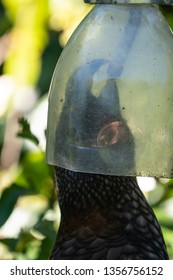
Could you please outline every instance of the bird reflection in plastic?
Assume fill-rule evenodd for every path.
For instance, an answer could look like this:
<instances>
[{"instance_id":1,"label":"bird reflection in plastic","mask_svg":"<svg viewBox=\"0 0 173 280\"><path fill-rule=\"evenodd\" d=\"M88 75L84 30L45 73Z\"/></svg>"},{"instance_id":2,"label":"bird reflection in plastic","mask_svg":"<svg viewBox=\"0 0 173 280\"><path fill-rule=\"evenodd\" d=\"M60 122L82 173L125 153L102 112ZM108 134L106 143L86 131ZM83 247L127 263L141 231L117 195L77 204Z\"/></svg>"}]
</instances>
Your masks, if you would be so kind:
<instances>
[{"instance_id":1,"label":"bird reflection in plastic","mask_svg":"<svg viewBox=\"0 0 173 280\"><path fill-rule=\"evenodd\" d=\"M112 259L116 260L133 259L137 260L146 259L168 259L167 251L160 227L153 211L139 188L135 177L115 176L80 172L76 172L60 167L55 166L55 176L61 213L61 220L59 230L57 236L50 258L62 260L68 259L73 260L102 259L107 260ZM76 72L67 83L65 101L60 120L57 126L57 132L56 145L64 147L64 160L73 154L72 158L79 155L81 162L87 157L87 164L93 165L97 164L99 168L107 167L108 163L112 162L117 169L123 166L128 171L135 166L134 153L134 144L133 137L128 127L126 122L122 117L120 112L119 95L115 81L111 79L107 81L98 98L92 93L93 79L94 73L106 62L102 60L95 60L89 65L84 66L79 76ZM88 93L80 91L80 94L85 94L85 98L80 98L78 92L72 94L76 85L77 82L77 88L85 89ZM114 102L115 111L106 110L109 106L107 99L107 94L109 94L109 102ZM93 69L92 75L85 75L89 66ZM64 118L69 120L69 125L64 128L63 121ZM72 140L71 145L66 146L62 143L70 140ZM75 151L76 146L84 148ZM81 83L81 73L85 77ZM99 161L95 161L99 154ZM56 152L55 146L55 156L59 156ZM130 157L131 161L126 159Z\"/></svg>"}]
</instances>

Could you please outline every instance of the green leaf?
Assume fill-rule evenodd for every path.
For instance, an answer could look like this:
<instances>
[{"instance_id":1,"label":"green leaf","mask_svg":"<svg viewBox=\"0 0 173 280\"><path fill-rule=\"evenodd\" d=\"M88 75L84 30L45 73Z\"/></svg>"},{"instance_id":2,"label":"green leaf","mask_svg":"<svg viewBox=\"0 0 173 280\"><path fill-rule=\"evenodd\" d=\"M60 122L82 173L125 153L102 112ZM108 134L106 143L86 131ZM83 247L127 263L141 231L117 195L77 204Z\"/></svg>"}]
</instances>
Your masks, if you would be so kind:
<instances>
[{"instance_id":1,"label":"green leaf","mask_svg":"<svg viewBox=\"0 0 173 280\"><path fill-rule=\"evenodd\" d=\"M52 248L56 238L56 231L54 227L53 228L53 223L52 221L42 220L42 221L35 225L34 228L37 231L41 233L41 234L46 237L42 240L42 242L40 247L40 251L38 257L39 260L49 259L50 255L51 248Z\"/></svg>"},{"instance_id":2,"label":"green leaf","mask_svg":"<svg viewBox=\"0 0 173 280\"><path fill-rule=\"evenodd\" d=\"M15 181L18 185L26 186L30 189L32 189L35 194L42 194L47 197L48 200L52 199L56 199L56 193L52 178L53 178L54 175L52 167L45 164L45 154L41 152L27 152L22 159L20 163L21 167L21 171Z\"/></svg>"},{"instance_id":3,"label":"green leaf","mask_svg":"<svg viewBox=\"0 0 173 280\"><path fill-rule=\"evenodd\" d=\"M31 132L30 125L26 119L22 117L23 118L19 118L18 123L22 126L22 130L19 132L17 134L18 137L23 137L21 138L27 139L34 143L34 144L38 146L39 145L39 141L37 137Z\"/></svg>"},{"instance_id":4,"label":"green leaf","mask_svg":"<svg viewBox=\"0 0 173 280\"><path fill-rule=\"evenodd\" d=\"M17 185L13 184L10 188L5 189L2 194L0 200L0 227L5 223L13 211L14 208L19 197L26 195L32 194L32 191L27 189L25 189Z\"/></svg>"}]
</instances>

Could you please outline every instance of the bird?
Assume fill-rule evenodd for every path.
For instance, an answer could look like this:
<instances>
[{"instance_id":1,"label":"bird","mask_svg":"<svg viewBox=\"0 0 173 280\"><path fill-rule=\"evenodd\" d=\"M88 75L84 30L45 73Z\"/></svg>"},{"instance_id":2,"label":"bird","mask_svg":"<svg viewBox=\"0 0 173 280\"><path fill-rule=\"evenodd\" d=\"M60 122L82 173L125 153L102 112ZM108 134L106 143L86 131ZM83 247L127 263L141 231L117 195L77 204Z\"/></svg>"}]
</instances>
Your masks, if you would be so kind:
<instances>
[{"instance_id":1,"label":"bird","mask_svg":"<svg viewBox=\"0 0 173 280\"><path fill-rule=\"evenodd\" d=\"M169 259L166 247L160 226L152 209L149 205L139 187L135 177L116 176L84 173L80 172L75 172L59 167L55 167L55 173L56 183L59 190L59 204L61 212L61 219L59 229L55 243L51 253L50 259L69 260L150 260L165 260Z\"/></svg>"},{"instance_id":2,"label":"bird","mask_svg":"<svg viewBox=\"0 0 173 280\"><path fill-rule=\"evenodd\" d=\"M107 72L112 73L116 73L117 66L104 60L93 60L91 64L86 64L78 69L72 75L67 85L65 99L60 120L57 124L56 140L56 144L54 148L55 160L60 156L58 152L60 146L66 160L69 154L69 147L63 144L70 140L91 149L84 149L83 157L87 151L91 166L98 165L98 172L90 170L90 172L72 170L63 166L54 166L55 174L55 182L58 193L58 201L61 213L61 219L56 239L50 255L50 259L55 260L145 260L164 260L169 259L161 228L153 211L139 187L135 176L125 176L100 173L101 167L107 168L113 165L117 168L124 169L127 174L135 168L135 159L134 152L135 148L133 136L128 126L127 122L123 117L121 113L118 88L113 77L110 77L102 88L99 97L92 95L94 74L106 65ZM76 97L78 91L82 91L83 98ZM113 105L114 110L110 111L109 102ZM83 113L78 109L82 106L85 109ZM64 126L64 118L68 121L68 125ZM92 128L90 124L91 118L87 116L92 115ZM78 159L80 164L83 164L82 159ZM82 86L80 82L82 76L83 81ZM118 153L123 150L123 155ZM102 148L106 151L102 154ZM72 89L77 91L71 92ZM75 100L74 104L70 103Z\"/></svg>"}]
</instances>

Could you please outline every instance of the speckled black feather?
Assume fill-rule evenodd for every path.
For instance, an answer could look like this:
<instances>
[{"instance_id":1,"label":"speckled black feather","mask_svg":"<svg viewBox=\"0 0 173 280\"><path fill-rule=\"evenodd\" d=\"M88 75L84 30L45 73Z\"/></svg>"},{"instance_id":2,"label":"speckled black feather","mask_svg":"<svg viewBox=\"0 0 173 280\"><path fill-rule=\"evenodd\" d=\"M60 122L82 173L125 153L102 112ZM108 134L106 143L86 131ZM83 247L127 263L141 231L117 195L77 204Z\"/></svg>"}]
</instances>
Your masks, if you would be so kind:
<instances>
[{"instance_id":1,"label":"speckled black feather","mask_svg":"<svg viewBox=\"0 0 173 280\"><path fill-rule=\"evenodd\" d=\"M74 260L81 259L102 259L106 260L111 259L151 259L158 260L168 259L168 256L161 230L154 213L139 188L135 177L124 177L101 175L73 172L56 166L55 170L56 178L59 194L59 201L61 212L61 219L60 226L55 244L51 254L51 259L59 259L63 260L68 259Z\"/></svg>"}]
</instances>

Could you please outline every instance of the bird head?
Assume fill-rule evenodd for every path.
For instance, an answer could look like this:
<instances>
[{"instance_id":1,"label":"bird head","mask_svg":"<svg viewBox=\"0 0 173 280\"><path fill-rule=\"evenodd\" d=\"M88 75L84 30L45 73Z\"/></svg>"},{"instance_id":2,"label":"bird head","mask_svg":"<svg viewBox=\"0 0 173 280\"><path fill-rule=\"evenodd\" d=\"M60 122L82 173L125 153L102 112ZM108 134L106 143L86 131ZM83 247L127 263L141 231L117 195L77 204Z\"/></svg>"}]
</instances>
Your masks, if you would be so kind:
<instances>
[{"instance_id":1,"label":"bird head","mask_svg":"<svg viewBox=\"0 0 173 280\"><path fill-rule=\"evenodd\" d=\"M134 144L133 137L126 122L121 115L121 111L119 99L119 93L115 78L105 79L101 79L104 71L110 71L111 67L109 62L103 59L94 59L94 60L79 67L71 76L67 83L65 94L64 102L60 118L57 124L55 144L54 154L55 158L54 162L58 162L60 166L74 171L78 171L92 173L116 175L122 175L130 171L134 166Z\"/></svg>"}]
</instances>

